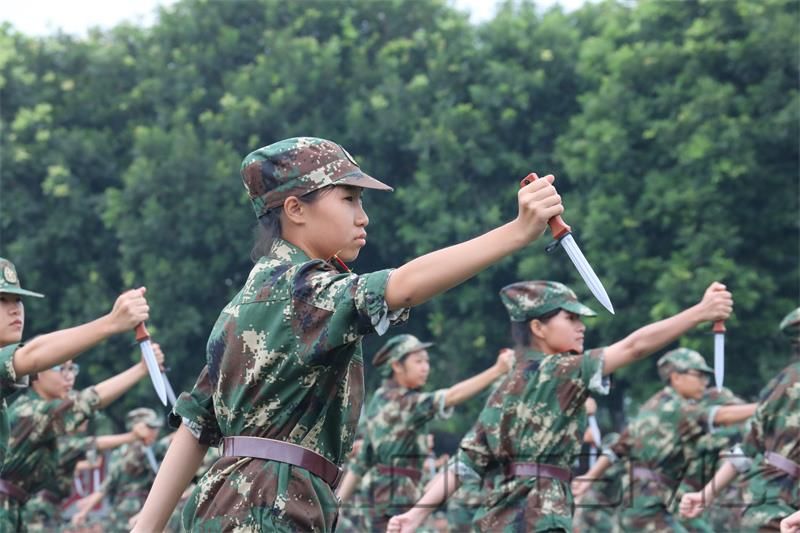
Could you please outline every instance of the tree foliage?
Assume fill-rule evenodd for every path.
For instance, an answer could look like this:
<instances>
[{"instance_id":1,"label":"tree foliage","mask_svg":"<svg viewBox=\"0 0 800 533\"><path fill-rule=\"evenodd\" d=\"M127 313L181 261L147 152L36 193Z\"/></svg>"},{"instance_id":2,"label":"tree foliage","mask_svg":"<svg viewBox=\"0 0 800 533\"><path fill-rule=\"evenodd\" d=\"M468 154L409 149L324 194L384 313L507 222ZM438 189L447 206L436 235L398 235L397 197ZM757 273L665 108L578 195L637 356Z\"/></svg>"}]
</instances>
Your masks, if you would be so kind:
<instances>
[{"instance_id":1,"label":"tree foliage","mask_svg":"<svg viewBox=\"0 0 800 533\"><path fill-rule=\"evenodd\" d=\"M504 2L493 19L477 26L442 0L380 0L218 2L185 0L161 11L153 27L121 26L80 39L65 35L31 38L6 25L0 28L0 163L0 254L17 262L25 284L49 296L28 306L28 336L91 319L106 311L120 289L145 284L153 307L151 330L166 350L175 387L188 390L204 361L206 337L218 313L247 276L254 219L238 177L238 161L252 149L291 135L331 137L347 147L367 171L396 186L395 194L368 193L370 244L354 266L357 272L395 266L422 253L474 236L514 216L514 190L528 172L554 173L579 244L605 284L619 313L593 319L588 344L602 345L693 303L713 278L731 286L738 302L728 335L728 384L749 397L784 363L787 350L777 336L777 321L797 304L800 293L798 191L798 3L786 0L600 2L567 14L558 8L543 12L530 2ZM521 279L563 280L598 309L562 251L544 254L545 239L415 311L406 329L435 342L433 386L445 386L491 365L498 349L508 344L508 321L496 293L503 285ZM127 340L116 340L85 357L84 385L129 366L137 357ZM639 400L658 387L652 359L620 371L609 407L621 414L623 395ZM146 382L111 411L117 417L132 405L155 403ZM681 341L711 356L711 338L697 330ZM463 432L481 405L475 401L446 427ZM368 356L383 340L371 337L366 344ZM379 378L368 369L368 383L374 388Z\"/></svg>"}]
</instances>

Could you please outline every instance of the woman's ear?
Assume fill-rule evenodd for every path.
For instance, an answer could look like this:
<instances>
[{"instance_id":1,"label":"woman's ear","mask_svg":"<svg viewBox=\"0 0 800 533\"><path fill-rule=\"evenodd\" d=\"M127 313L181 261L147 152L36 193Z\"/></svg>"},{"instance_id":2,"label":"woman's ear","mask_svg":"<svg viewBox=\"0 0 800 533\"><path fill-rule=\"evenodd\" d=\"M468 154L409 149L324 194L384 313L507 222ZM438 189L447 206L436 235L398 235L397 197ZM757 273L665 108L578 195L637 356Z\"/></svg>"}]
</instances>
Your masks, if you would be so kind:
<instances>
[{"instance_id":1,"label":"woman's ear","mask_svg":"<svg viewBox=\"0 0 800 533\"><path fill-rule=\"evenodd\" d=\"M402 374L404 370L403 364L399 361L392 361L391 366L392 369L394 374Z\"/></svg>"},{"instance_id":2,"label":"woman's ear","mask_svg":"<svg viewBox=\"0 0 800 533\"><path fill-rule=\"evenodd\" d=\"M544 338L544 334L543 330L544 324L537 319L532 319L529 323L530 332L535 339L540 339Z\"/></svg>"},{"instance_id":3,"label":"woman's ear","mask_svg":"<svg viewBox=\"0 0 800 533\"><path fill-rule=\"evenodd\" d=\"M305 213L304 204L295 196L290 196L285 199L283 206L283 213L289 221L295 224L302 224L306 221L304 219Z\"/></svg>"}]
</instances>

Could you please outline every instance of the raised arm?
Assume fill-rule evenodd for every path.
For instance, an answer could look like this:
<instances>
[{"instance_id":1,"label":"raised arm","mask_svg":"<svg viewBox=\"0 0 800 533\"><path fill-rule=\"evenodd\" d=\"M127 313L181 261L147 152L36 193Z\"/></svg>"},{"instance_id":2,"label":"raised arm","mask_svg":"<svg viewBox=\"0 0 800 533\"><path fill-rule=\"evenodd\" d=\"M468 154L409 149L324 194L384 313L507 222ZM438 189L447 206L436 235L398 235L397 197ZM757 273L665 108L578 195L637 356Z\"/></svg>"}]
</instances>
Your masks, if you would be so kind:
<instances>
[{"instance_id":1,"label":"raised arm","mask_svg":"<svg viewBox=\"0 0 800 533\"><path fill-rule=\"evenodd\" d=\"M457 405L471 398L483 390L496 380L506 375L511 368L513 363L514 351L506 348L500 352L494 365L488 369L472 377L458 383L450 387L445 394L445 407Z\"/></svg>"},{"instance_id":2,"label":"raised arm","mask_svg":"<svg viewBox=\"0 0 800 533\"><path fill-rule=\"evenodd\" d=\"M751 417L755 413L758 403L748 403L750 404L736 405L727 405L719 407L715 412L713 421L714 425L729 425L739 423Z\"/></svg>"},{"instance_id":3,"label":"raised arm","mask_svg":"<svg viewBox=\"0 0 800 533\"><path fill-rule=\"evenodd\" d=\"M32 374L45 370L71 359L112 335L132 330L139 323L148 318L149 308L144 296L146 289L142 287L124 293L118 297L111 312L89 323L39 336L17 349L13 359L14 369L17 376Z\"/></svg>"},{"instance_id":4,"label":"raised arm","mask_svg":"<svg viewBox=\"0 0 800 533\"><path fill-rule=\"evenodd\" d=\"M424 255L409 262L395 270L390 277L385 293L386 302L391 310L418 305L472 277L487 267L528 244L542 235L549 219L562 213L563 209L560 198L552 184L554 177L550 175L536 180L518 191L519 214L515 220L471 240Z\"/></svg>"},{"instance_id":5,"label":"raised arm","mask_svg":"<svg viewBox=\"0 0 800 533\"><path fill-rule=\"evenodd\" d=\"M706 290L702 300L697 304L669 318L650 324L635 331L625 338L610 346L605 349L603 375L609 375L616 370L641 359L653 353L679 337L688 330L703 322L708 321L724 320L728 318L733 308L733 300L731 294L722 283L714 282Z\"/></svg>"},{"instance_id":6,"label":"raised arm","mask_svg":"<svg viewBox=\"0 0 800 533\"><path fill-rule=\"evenodd\" d=\"M178 501L200 466L209 446L202 445L185 426L181 424L172 441L143 507L139 514L139 518L133 530L134 533L147 533L155 531L163 531Z\"/></svg>"}]
</instances>

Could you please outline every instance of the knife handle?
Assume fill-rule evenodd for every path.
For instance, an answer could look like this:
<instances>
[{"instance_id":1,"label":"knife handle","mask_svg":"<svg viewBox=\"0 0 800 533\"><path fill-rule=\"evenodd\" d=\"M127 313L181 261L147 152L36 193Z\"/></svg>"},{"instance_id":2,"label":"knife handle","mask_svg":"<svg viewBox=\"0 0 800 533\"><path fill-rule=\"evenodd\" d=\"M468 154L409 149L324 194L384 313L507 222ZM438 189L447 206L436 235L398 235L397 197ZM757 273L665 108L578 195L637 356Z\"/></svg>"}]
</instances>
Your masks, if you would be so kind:
<instances>
[{"instance_id":1,"label":"knife handle","mask_svg":"<svg viewBox=\"0 0 800 533\"><path fill-rule=\"evenodd\" d=\"M136 342L141 342L150 339L150 336L144 322L142 322L135 328L135 332L136 336L135 338Z\"/></svg>"},{"instance_id":2,"label":"knife handle","mask_svg":"<svg viewBox=\"0 0 800 533\"><path fill-rule=\"evenodd\" d=\"M725 322L724 320L718 320L713 323L713 325L712 329L713 333L726 333Z\"/></svg>"},{"instance_id":3,"label":"knife handle","mask_svg":"<svg viewBox=\"0 0 800 533\"><path fill-rule=\"evenodd\" d=\"M571 227L565 223L561 216L557 215L549 220L548 222L552 235L556 240L560 239L571 232ZM537 179L539 179L536 173L531 173L520 181L520 188L528 185Z\"/></svg>"}]
</instances>

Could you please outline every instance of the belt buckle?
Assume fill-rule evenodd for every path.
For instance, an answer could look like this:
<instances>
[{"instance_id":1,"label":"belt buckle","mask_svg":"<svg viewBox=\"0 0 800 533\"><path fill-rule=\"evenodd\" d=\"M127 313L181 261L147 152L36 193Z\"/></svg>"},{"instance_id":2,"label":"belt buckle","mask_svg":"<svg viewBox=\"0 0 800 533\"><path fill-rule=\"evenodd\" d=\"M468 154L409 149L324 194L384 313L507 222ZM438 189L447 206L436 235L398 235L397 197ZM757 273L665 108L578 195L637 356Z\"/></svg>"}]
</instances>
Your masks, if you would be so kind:
<instances>
[{"instance_id":1,"label":"belt buckle","mask_svg":"<svg viewBox=\"0 0 800 533\"><path fill-rule=\"evenodd\" d=\"M333 486L332 487L335 492L337 489L344 475L344 469L338 466L336 468L337 472L336 476L333 482Z\"/></svg>"}]
</instances>

